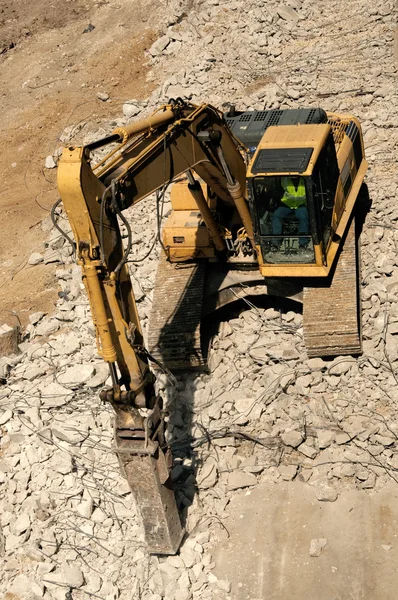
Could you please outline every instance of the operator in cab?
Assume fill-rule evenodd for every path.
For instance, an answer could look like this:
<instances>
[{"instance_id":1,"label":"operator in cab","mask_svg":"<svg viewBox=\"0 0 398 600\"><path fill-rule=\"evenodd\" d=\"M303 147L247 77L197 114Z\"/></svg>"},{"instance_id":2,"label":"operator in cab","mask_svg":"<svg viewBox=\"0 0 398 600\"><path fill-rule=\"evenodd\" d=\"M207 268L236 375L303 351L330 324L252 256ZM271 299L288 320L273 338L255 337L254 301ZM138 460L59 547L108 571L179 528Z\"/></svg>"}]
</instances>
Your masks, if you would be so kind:
<instances>
[{"instance_id":1,"label":"operator in cab","mask_svg":"<svg viewBox=\"0 0 398 600\"><path fill-rule=\"evenodd\" d=\"M298 233L304 235L308 235L309 227L307 206L305 184L304 178L299 176L287 176L281 178L281 183L283 190L283 194L280 200L280 204L273 213L271 219L272 231L273 235L278 235L282 234L283 224L284 220L290 217L295 217L298 221ZM306 238L299 238L299 248L306 248L307 244ZM279 244L276 238L274 244Z\"/></svg>"}]
</instances>

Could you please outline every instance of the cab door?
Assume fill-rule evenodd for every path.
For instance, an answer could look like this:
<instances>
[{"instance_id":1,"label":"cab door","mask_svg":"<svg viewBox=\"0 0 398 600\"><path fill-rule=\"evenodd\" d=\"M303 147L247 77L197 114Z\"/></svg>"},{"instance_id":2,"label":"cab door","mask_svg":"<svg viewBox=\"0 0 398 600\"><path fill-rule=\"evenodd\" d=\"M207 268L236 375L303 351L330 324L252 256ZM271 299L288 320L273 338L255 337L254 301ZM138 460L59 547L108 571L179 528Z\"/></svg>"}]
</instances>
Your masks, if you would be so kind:
<instances>
[{"instance_id":1,"label":"cab door","mask_svg":"<svg viewBox=\"0 0 398 600\"><path fill-rule=\"evenodd\" d=\"M313 203L319 234L319 239L322 243L322 248L324 260L326 261L326 252L334 230L333 216L339 179L339 173L335 147L332 135L330 135L326 143L319 156L311 177L311 183Z\"/></svg>"}]
</instances>

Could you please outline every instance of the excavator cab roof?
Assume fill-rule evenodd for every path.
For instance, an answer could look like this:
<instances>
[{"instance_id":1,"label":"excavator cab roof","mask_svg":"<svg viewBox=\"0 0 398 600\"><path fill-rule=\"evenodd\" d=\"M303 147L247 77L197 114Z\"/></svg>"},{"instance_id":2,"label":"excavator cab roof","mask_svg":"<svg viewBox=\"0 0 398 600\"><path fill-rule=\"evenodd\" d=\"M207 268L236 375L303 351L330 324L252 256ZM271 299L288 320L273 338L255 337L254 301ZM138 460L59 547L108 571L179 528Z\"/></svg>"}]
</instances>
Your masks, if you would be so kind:
<instances>
[{"instance_id":1,"label":"excavator cab roof","mask_svg":"<svg viewBox=\"0 0 398 600\"><path fill-rule=\"evenodd\" d=\"M273 126L267 129L257 147L247 171L248 178L262 174L279 174L294 173L306 175L311 175L317 159L331 131L331 127L327 124L311 125L299 125Z\"/></svg>"}]
</instances>

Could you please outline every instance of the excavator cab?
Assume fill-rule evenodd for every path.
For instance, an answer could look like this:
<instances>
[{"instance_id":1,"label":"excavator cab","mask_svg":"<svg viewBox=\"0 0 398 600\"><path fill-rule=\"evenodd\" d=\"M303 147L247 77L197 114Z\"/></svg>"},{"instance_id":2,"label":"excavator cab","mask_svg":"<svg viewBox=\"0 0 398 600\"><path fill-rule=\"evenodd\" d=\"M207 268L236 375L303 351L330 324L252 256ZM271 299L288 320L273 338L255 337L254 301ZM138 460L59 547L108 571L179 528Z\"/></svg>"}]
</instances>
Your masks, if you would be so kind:
<instances>
[{"instance_id":1,"label":"excavator cab","mask_svg":"<svg viewBox=\"0 0 398 600\"><path fill-rule=\"evenodd\" d=\"M333 231L333 213L339 180L339 173L334 142L329 125L301 126L301 132L310 133L312 140L312 147L270 148L264 139L252 160L248 186L254 225L264 264L300 264L307 265L326 264L326 253ZM293 136L300 132L300 127L286 128L286 134L291 128Z\"/></svg>"},{"instance_id":2,"label":"excavator cab","mask_svg":"<svg viewBox=\"0 0 398 600\"><path fill-rule=\"evenodd\" d=\"M319 258L322 262L326 260L326 250L330 241L333 229L333 213L339 180L339 172L334 141L329 125L306 126L304 131L310 127L313 147L268 148L266 139L255 155L251 167L252 178L248 181L253 216L264 263L275 264L316 264L315 245L320 248ZM297 135L301 128L296 126L291 134ZM277 170L281 174L271 174ZM314 153L318 157L314 161Z\"/></svg>"},{"instance_id":3,"label":"excavator cab","mask_svg":"<svg viewBox=\"0 0 398 600\"><path fill-rule=\"evenodd\" d=\"M309 194L307 188L309 181L300 176L291 178L279 176L259 176L254 178L253 185L254 205L257 210L257 220L260 243L264 261L270 263L304 263L309 264L315 262L313 240L310 230L308 207ZM299 202L295 202L294 196L289 206L286 189L289 184L301 194Z\"/></svg>"},{"instance_id":4,"label":"excavator cab","mask_svg":"<svg viewBox=\"0 0 398 600\"><path fill-rule=\"evenodd\" d=\"M322 246L323 258L332 234L333 211L338 181L337 161L330 160L333 168L327 171L322 158L310 176L304 176L300 174L280 175L258 175L253 178L251 186L252 205L262 254L265 263L276 264L289 263L316 264L314 245Z\"/></svg>"},{"instance_id":5,"label":"excavator cab","mask_svg":"<svg viewBox=\"0 0 398 600\"><path fill-rule=\"evenodd\" d=\"M328 114L321 109L287 109L289 110L249 111L243 113L229 112L225 118L234 135L246 145L250 158L247 173L247 191L260 270L262 276L279 277L327 277L332 267L366 170L363 145L359 122L353 117Z\"/></svg>"}]
</instances>

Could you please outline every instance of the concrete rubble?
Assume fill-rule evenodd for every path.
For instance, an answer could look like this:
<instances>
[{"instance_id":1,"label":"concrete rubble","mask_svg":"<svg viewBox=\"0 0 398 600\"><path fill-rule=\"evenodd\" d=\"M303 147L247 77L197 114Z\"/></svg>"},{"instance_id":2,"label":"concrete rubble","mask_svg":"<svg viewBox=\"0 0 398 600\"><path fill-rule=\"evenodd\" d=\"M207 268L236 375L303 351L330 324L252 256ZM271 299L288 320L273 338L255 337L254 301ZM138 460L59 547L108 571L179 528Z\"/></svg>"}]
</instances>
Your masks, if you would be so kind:
<instances>
[{"instance_id":1,"label":"concrete rubble","mask_svg":"<svg viewBox=\"0 0 398 600\"><path fill-rule=\"evenodd\" d=\"M224 108L233 102L240 109L282 108L316 106L354 114L361 119L370 166L367 181L373 204L362 234L364 353L360 358L307 359L304 346L300 308L252 307L235 311L228 323L221 322L211 344L210 374L179 374L176 387L160 376L158 385L170 408L168 433L174 454L173 477L178 505L186 519L187 536L178 557L148 557L134 501L112 451L112 410L98 401L98 390L108 379L107 370L98 355L88 304L69 243L45 220L42 228L49 233L46 253L32 253L29 269L42 262L58 262L59 298L54 314L33 313L18 347L1 358L0 415L1 447L0 470L0 552L4 567L0 590L24 598L59 600L99 597L105 600L140 598L144 600L205 600L230 598L231 583L215 576L211 545L220 536L233 494L247 494L257 482L306 481L319 502L335 502L343 489L379 490L396 475L398 419L398 347L397 174L391 159L398 147L396 67L393 60L392 24L395 18L392 3L329 3L327 11L307 0L286 3L254 1L221 3L216 0L173 3L158 27L161 33L148 52L153 78L161 82L147 101L126 100L116 126L148 114L170 97L182 96ZM133 232L132 260L139 260L149 249L156 231L155 199L149 197L127 213ZM129 263L143 329L147 332L159 244L144 262ZM62 142L88 142L112 131L114 120L87 134L72 126L63 132ZM319 556L327 541L312 539L309 556ZM164 217L172 208L166 195ZM339 52L338 40L344 39L344 52ZM71 235L66 219L61 226ZM331 31L323 29L326 18ZM351 33L353 21L358 36Z\"/></svg>"}]
</instances>

